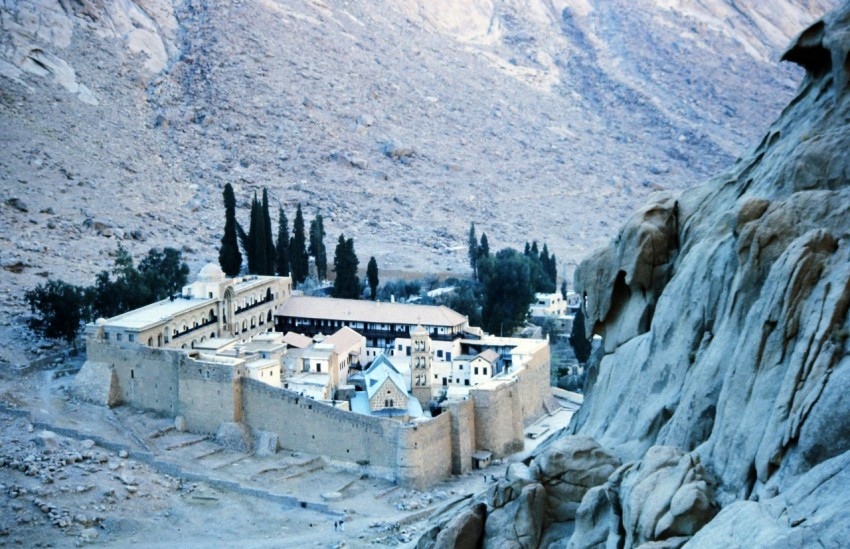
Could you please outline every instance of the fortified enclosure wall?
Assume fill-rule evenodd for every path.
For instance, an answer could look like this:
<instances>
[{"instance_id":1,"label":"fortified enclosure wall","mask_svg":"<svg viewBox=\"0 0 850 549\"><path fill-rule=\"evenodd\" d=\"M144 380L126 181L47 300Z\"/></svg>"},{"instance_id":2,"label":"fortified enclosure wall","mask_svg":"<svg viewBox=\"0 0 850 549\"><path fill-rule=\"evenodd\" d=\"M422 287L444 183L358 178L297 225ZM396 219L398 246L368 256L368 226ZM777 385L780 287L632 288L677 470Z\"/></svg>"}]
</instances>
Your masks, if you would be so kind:
<instances>
[{"instance_id":1,"label":"fortified enclosure wall","mask_svg":"<svg viewBox=\"0 0 850 549\"><path fill-rule=\"evenodd\" d=\"M274 387L257 380L241 378L243 400L244 422L253 428L277 433L282 448L324 455L331 459L367 465L376 473L385 476L395 477L396 453L402 423L389 419L354 414L302 396L293 391Z\"/></svg>"},{"instance_id":2,"label":"fortified enclosure wall","mask_svg":"<svg viewBox=\"0 0 850 549\"><path fill-rule=\"evenodd\" d=\"M165 349L151 348L135 344L111 342L91 338L87 339L87 360L109 364L113 368L118 380L120 398L121 402L142 410L149 410L173 416L179 415L178 388L178 365L185 355Z\"/></svg>"},{"instance_id":3,"label":"fortified enclosure wall","mask_svg":"<svg viewBox=\"0 0 850 549\"><path fill-rule=\"evenodd\" d=\"M420 487L454 474L463 474L471 469L471 454L477 450L490 450L495 457L503 457L523 448L523 426L540 416L543 410L543 399L549 390L549 349L539 351L516 376L503 380L497 379L471 389L469 400L448 404L446 413L430 420L406 424L391 419L355 414L249 378L242 364L203 359L200 355L190 352L87 338L89 379L117 394L121 402L137 408L173 416L184 415L188 431L214 435L223 422L242 422L251 428L276 433L282 448L322 455L335 460L368 466L373 474L395 479L400 483Z\"/></svg>"},{"instance_id":4,"label":"fortified enclosure wall","mask_svg":"<svg viewBox=\"0 0 850 549\"><path fill-rule=\"evenodd\" d=\"M435 481L449 476L452 472L452 444L450 435L451 427L451 419L449 414L442 414L434 419L408 424L400 424L396 459L396 478L401 484L410 485L422 488Z\"/></svg>"},{"instance_id":5,"label":"fortified enclosure wall","mask_svg":"<svg viewBox=\"0 0 850 549\"><path fill-rule=\"evenodd\" d=\"M521 400L518 380L507 379L505 380L494 380L471 389L469 394L474 403L474 418L475 448L479 450L488 450L493 453L493 457L500 458L523 449L523 420L521 408Z\"/></svg>"},{"instance_id":6,"label":"fortified enclosure wall","mask_svg":"<svg viewBox=\"0 0 850 549\"><path fill-rule=\"evenodd\" d=\"M444 405L445 409L444 415L448 415L451 419L451 442L452 474L466 474L472 467L472 453L476 450L475 445L474 401L468 399L448 402Z\"/></svg>"},{"instance_id":7,"label":"fortified enclosure wall","mask_svg":"<svg viewBox=\"0 0 850 549\"><path fill-rule=\"evenodd\" d=\"M192 431L207 434L215 434L221 423L241 421L241 387L239 383L240 376L245 374L244 367L193 359L184 355L178 366L178 396L180 413L185 417L187 428Z\"/></svg>"},{"instance_id":8,"label":"fortified enclosure wall","mask_svg":"<svg viewBox=\"0 0 850 549\"><path fill-rule=\"evenodd\" d=\"M518 381L518 389L520 398L522 422L526 427L544 414L544 399L551 395L550 348L547 344L545 347L536 351L526 364L525 368L514 374Z\"/></svg>"}]
</instances>

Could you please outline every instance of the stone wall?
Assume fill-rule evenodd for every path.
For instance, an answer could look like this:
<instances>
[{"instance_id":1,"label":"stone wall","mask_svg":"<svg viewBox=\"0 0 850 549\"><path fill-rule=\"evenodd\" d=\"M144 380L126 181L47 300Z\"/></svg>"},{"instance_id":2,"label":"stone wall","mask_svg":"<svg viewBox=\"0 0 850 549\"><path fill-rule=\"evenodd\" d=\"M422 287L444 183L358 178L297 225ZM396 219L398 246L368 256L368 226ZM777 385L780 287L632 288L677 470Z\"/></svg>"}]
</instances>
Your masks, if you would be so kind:
<instances>
[{"instance_id":1,"label":"stone wall","mask_svg":"<svg viewBox=\"0 0 850 549\"><path fill-rule=\"evenodd\" d=\"M178 364L183 358L182 354L163 349L150 348L129 343L106 342L89 337L87 344L87 360L109 364L117 376L120 398L120 402L142 410L149 410L173 416L180 414L178 400Z\"/></svg>"},{"instance_id":2,"label":"stone wall","mask_svg":"<svg viewBox=\"0 0 850 549\"><path fill-rule=\"evenodd\" d=\"M523 425L529 425L542 416L545 411L544 406L544 399L551 395L550 376L550 345L546 346L535 352L526 364L525 368L514 374L517 379L521 405L521 416Z\"/></svg>"},{"instance_id":3,"label":"stone wall","mask_svg":"<svg viewBox=\"0 0 850 549\"><path fill-rule=\"evenodd\" d=\"M444 415L449 415L451 422L451 446L452 474L464 474L472 469L472 454L475 450L474 445L475 438L474 405L472 400L447 401L444 405Z\"/></svg>"},{"instance_id":4,"label":"stone wall","mask_svg":"<svg viewBox=\"0 0 850 549\"><path fill-rule=\"evenodd\" d=\"M331 459L368 465L373 472L380 475L395 478L396 455L401 423L394 420L350 413L302 396L290 390L273 387L256 380L244 378L241 380L243 401L244 421L254 429L269 431L277 434L281 448L323 455Z\"/></svg>"},{"instance_id":5,"label":"stone wall","mask_svg":"<svg viewBox=\"0 0 850 549\"><path fill-rule=\"evenodd\" d=\"M208 362L194 359L184 355L178 366L178 396L180 414L185 417L188 430L206 434L216 434L220 423L240 421L242 413L241 390L238 379L245 374L244 367L235 367L231 364Z\"/></svg>"},{"instance_id":6,"label":"stone wall","mask_svg":"<svg viewBox=\"0 0 850 549\"><path fill-rule=\"evenodd\" d=\"M397 449L395 478L401 484L422 488L437 481L449 477L452 471L451 417L447 414L442 414L434 419L405 424L400 424Z\"/></svg>"},{"instance_id":7,"label":"stone wall","mask_svg":"<svg viewBox=\"0 0 850 549\"><path fill-rule=\"evenodd\" d=\"M523 449L523 420L519 381L515 379L494 380L471 389L469 394L474 403L474 424L475 450L490 450L495 458L500 458Z\"/></svg>"}]
</instances>

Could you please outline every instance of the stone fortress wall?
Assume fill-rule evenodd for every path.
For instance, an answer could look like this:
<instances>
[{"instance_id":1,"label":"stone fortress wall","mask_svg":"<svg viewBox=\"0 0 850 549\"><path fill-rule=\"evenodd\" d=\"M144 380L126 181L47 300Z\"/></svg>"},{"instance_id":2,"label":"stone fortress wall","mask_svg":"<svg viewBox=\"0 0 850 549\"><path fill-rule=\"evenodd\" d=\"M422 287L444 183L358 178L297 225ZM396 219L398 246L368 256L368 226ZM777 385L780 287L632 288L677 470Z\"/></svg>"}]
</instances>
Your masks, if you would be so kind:
<instances>
[{"instance_id":1,"label":"stone fortress wall","mask_svg":"<svg viewBox=\"0 0 850 549\"><path fill-rule=\"evenodd\" d=\"M240 422L253 430L275 433L281 448L325 456L330 459L364 466L371 474L392 479L406 486L424 487L454 474L466 473L472 466L471 453L488 449L496 459L523 448L523 427L541 415L549 386L549 364L548 347L516 374L492 380L471 389L468 401L446 402L444 413L430 420L405 423L392 419L355 414L248 377L243 362L187 350L160 348L89 337L87 341L88 360L74 383L74 392L81 397L111 406L119 403L172 416L184 416L187 431L214 435L222 423Z\"/></svg>"}]
</instances>

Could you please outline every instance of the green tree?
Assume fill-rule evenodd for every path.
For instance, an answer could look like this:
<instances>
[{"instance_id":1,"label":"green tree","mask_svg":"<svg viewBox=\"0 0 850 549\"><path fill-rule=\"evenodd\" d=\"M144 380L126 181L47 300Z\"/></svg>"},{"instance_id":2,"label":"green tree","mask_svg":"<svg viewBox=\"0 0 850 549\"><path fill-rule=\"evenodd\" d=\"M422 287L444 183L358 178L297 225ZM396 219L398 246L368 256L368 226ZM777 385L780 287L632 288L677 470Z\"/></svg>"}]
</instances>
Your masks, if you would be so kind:
<instances>
[{"instance_id":1,"label":"green tree","mask_svg":"<svg viewBox=\"0 0 850 549\"><path fill-rule=\"evenodd\" d=\"M27 320L28 326L36 333L44 337L55 339L63 339L68 343L73 343L83 321L84 299L85 292L82 288L57 280L49 280L45 285L40 284L33 289L25 292L25 299L35 315Z\"/></svg>"},{"instance_id":2,"label":"green tree","mask_svg":"<svg viewBox=\"0 0 850 549\"><path fill-rule=\"evenodd\" d=\"M478 249L479 253L479 260L482 258L490 258L490 253L489 242L486 233L482 233L480 244ZM478 266L480 271L480 263Z\"/></svg>"},{"instance_id":3,"label":"green tree","mask_svg":"<svg viewBox=\"0 0 850 549\"><path fill-rule=\"evenodd\" d=\"M471 222L468 237L468 257L473 273L473 278L478 279L477 270L477 266L479 255L479 246L476 234L474 222Z\"/></svg>"},{"instance_id":4,"label":"green tree","mask_svg":"<svg viewBox=\"0 0 850 549\"><path fill-rule=\"evenodd\" d=\"M309 274L309 262L306 243L305 228L304 220L300 202L297 207L289 249L289 257L293 280L297 284L304 282Z\"/></svg>"},{"instance_id":5,"label":"green tree","mask_svg":"<svg viewBox=\"0 0 850 549\"><path fill-rule=\"evenodd\" d=\"M483 288L482 327L492 334L509 335L527 319L529 306L535 299L530 259L510 247L499 251L493 258L483 258L479 264L479 271Z\"/></svg>"},{"instance_id":6,"label":"green tree","mask_svg":"<svg viewBox=\"0 0 850 549\"><path fill-rule=\"evenodd\" d=\"M585 317L583 311L584 307L582 306L575 315L569 341L572 346L577 359L580 363L585 364L591 355L592 347L591 341L586 338Z\"/></svg>"},{"instance_id":7,"label":"green tree","mask_svg":"<svg viewBox=\"0 0 850 549\"><path fill-rule=\"evenodd\" d=\"M181 251L168 247L161 251L155 248L151 249L139 264L138 269L150 294L144 300L150 303L180 292L188 281L189 269L188 265L182 261Z\"/></svg>"},{"instance_id":8,"label":"green tree","mask_svg":"<svg viewBox=\"0 0 850 549\"><path fill-rule=\"evenodd\" d=\"M259 274L270 276L275 274L275 245L270 217L268 194L264 187L262 197L262 209L264 234L262 239L265 246L265 251L263 255L265 259L264 263L261 267Z\"/></svg>"},{"instance_id":9,"label":"green tree","mask_svg":"<svg viewBox=\"0 0 850 549\"><path fill-rule=\"evenodd\" d=\"M275 257L276 271L279 276L289 276L290 272L289 249L289 242L290 240L288 228L288 220L282 207L279 207L279 222L276 246L275 249Z\"/></svg>"},{"instance_id":10,"label":"green tree","mask_svg":"<svg viewBox=\"0 0 850 549\"><path fill-rule=\"evenodd\" d=\"M266 217L263 210L263 204L257 197L256 192L252 201L250 219L249 230L247 234L246 251L248 258L248 272L254 274L274 274L268 272L269 259L267 256L269 249L266 240L268 233L265 222Z\"/></svg>"},{"instance_id":11,"label":"green tree","mask_svg":"<svg viewBox=\"0 0 850 549\"><path fill-rule=\"evenodd\" d=\"M367 266L367 279L370 290L370 299L375 301L379 282L379 274L378 267L375 257L371 256Z\"/></svg>"},{"instance_id":12,"label":"green tree","mask_svg":"<svg viewBox=\"0 0 850 549\"><path fill-rule=\"evenodd\" d=\"M562 280L561 286L560 287L560 291L563 299L566 300L568 291L567 288L567 284L566 280Z\"/></svg>"},{"instance_id":13,"label":"green tree","mask_svg":"<svg viewBox=\"0 0 850 549\"><path fill-rule=\"evenodd\" d=\"M325 232L323 224L323 219L321 214L317 213L313 221L311 221L309 235L309 254L315 258L317 273L319 279L324 281L327 277L327 254L324 242Z\"/></svg>"},{"instance_id":14,"label":"green tree","mask_svg":"<svg viewBox=\"0 0 850 549\"><path fill-rule=\"evenodd\" d=\"M235 208L236 204L233 189L230 183L226 183L223 194L225 209L225 221L224 234L221 240L221 246L219 250L219 260L221 268L227 276L232 277L238 275L241 269L242 259L237 238L237 223L235 215Z\"/></svg>"},{"instance_id":15,"label":"green tree","mask_svg":"<svg viewBox=\"0 0 850 549\"><path fill-rule=\"evenodd\" d=\"M345 239L344 235L340 235L335 251L334 260L334 270L336 275L332 292L333 297L357 299L361 296L360 282L357 272L359 261L354 250L353 238Z\"/></svg>"}]
</instances>

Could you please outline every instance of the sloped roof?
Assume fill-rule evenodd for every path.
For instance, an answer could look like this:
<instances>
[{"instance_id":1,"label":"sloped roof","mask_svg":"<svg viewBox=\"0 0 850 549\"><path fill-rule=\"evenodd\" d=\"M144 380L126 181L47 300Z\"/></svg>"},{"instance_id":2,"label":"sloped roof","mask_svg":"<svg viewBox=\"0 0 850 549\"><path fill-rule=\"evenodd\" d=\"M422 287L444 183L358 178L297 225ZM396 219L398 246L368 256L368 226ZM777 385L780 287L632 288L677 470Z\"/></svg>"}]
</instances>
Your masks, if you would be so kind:
<instances>
[{"instance_id":1,"label":"sloped roof","mask_svg":"<svg viewBox=\"0 0 850 549\"><path fill-rule=\"evenodd\" d=\"M280 309L279 315L291 317L385 324L401 324L451 327L468 323L466 317L444 306L421 305L323 297L303 296L291 296Z\"/></svg>"},{"instance_id":2,"label":"sloped roof","mask_svg":"<svg viewBox=\"0 0 850 549\"><path fill-rule=\"evenodd\" d=\"M402 376L385 355L380 355L364 373L364 379L368 396L370 399L383 384L388 379L398 387L401 392L407 394L407 384Z\"/></svg>"},{"instance_id":3,"label":"sloped roof","mask_svg":"<svg viewBox=\"0 0 850 549\"><path fill-rule=\"evenodd\" d=\"M362 342L363 336L354 330L348 327L344 327L322 341L327 344L333 344L335 352L339 355L341 355L352 347Z\"/></svg>"},{"instance_id":4,"label":"sloped roof","mask_svg":"<svg viewBox=\"0 0 850 549\"><path fill-rule=\"evenodd\" d=\"M492 364L497 361L501 358L499 354L495 351L491 349L488 349L478 354L477 356L483 359Z\"/></svg>"},{"instance_id":5,"label":"sloped roof","mask_svg":"<svg viewBox=\"0 0 850 549\"><path fill-rule=\"evenodd\" d=\"M283 340L287 344L292 347L303 349L308 347L312 345L313 341L312 339L304 335L293 332L289 332L284 335Z\"/></svg>"}]
</instances>

